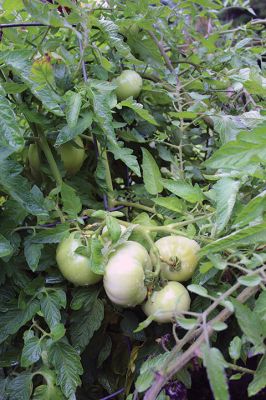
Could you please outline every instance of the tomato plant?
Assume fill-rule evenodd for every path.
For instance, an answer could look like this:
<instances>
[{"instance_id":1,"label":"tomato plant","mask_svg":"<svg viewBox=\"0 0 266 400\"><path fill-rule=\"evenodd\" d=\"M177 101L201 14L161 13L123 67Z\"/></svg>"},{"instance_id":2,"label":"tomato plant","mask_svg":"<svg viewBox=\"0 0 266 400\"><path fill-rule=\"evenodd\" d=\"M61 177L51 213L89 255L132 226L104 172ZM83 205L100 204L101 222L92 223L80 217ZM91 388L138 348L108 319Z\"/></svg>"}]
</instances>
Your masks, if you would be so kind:
<instances>
[{"instance_id":1,"label":"tomato plant","mask_svg":"<svg viewBox=\"0 0 266 400\"><path fill-rule=\"evenodd\" d=\"M0 344L0 400L64 399L173 400L177 397L198 400L250 398L260 400L265 398L266 225L265 162L266 158L265 45L265 9L260 1L227 1L113 0L105 1L5 0L0 3Z\"/></svg>"}]
</instances>

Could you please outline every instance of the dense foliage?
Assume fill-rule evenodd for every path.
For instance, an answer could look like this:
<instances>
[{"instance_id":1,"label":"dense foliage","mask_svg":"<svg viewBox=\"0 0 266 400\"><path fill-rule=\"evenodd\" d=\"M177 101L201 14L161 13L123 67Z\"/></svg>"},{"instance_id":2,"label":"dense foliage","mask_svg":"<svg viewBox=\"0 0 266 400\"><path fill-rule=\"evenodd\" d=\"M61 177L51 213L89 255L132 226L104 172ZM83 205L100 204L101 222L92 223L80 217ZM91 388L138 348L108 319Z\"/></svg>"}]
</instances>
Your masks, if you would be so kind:
<instances>
[{"instance_id":1,"label":"dense foliage","mask_svg":"<svg viewBox=\"0 0 266 400\"><path fill-rule=\"evenodd\" d=\"M265 396L266 356L266 212L266 117L265 107L266 81L263 54L265 50L265 19L258 19L249 8L249 20L240 25L223 16L223 6L249 7L248 2L211 0L161 2L157 0L90 1L2 0L0 4L0 260L0 398L6 400L42 400L119 398L130 400L163 400L192 398L193 388L202 383L196 398L228 400L236 385L243 397Z\"/></svg>"}]
</instances>

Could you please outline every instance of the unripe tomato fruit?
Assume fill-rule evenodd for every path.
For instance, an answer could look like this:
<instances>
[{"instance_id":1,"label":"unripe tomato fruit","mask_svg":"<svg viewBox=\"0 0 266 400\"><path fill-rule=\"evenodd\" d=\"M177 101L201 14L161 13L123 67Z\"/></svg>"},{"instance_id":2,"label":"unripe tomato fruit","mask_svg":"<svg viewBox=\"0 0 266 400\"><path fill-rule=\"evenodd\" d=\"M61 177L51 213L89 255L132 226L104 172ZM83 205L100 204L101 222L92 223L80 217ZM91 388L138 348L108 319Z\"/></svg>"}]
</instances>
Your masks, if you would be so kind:
<instances>
[{"instance_id":1,"label":"unripe tomato fruit","mask_svg":"<svg viewBox=\"0 0 266 400\"><path fill-rule=\"evenodd\" d=\"M111 256L106 266L103 282L106 293L110 300L115 304L125 307L133 307L143 302L147 294L147 290L144 283L145 275L145 270L151 270L151 261L147 250L139 243L131 241L127 241L118 247Z\"/></svg>"},{"instance_id":2,"label":"unripe tomato fruit","mask_svg":"<svg viewBox=\"0 0 266 400\"><path fill-rule=\"evenodd\" d=\"M180 236L166 236L156 241L155 244L159 251L161 261L161 277L165 280L182 282L190 279L194 272L198 262L198 256L197 254L200 249L200 247L196 241Z\"/></svg>"},{"instance_id":3,"label":"unripe tomato fruit","mask_svg":"<svg viewBox=\"0 0 266 400\"><path fill-rule=\"evenodd\" d=\"M137 98L140 93L142 88L142 79L140 75L136 72L131 70L124 70L115 80L116 85L117 83L116 94L119 101L127 99L129 97L133 96L133 98Z\"/></svg>"},{"instance_id":4,"label":"unripe tomato fruit","mask_svg":"<svg viewBox=\"0 0 266 400\"><path fill-rule=\"evenodd\" d=\"M30 144L28 152L28 156L29 164L32 176L37 179L38 178L40 177L40 173L41 161L38 149L38 145L34 143L35 144Z\"/></svg>"},{"instance_id":5,"label":"unripe tomato fruit","mask_svg":"<svg viewBox=\"0 0 266 400\"><path fill-rule=\"evenodd\" d=\"M65 169L68 175L75 175L80 169L84 161L85 155L85 151L83 142L81 138L77 136L74 140L78 147L76 147L72 144L70 143L66 143L60 146L58 150Z\"/></svg>"},{"instance_id":6,"label":"unripe tomato fruit","mask_svg":"<svg viewBox=\"0 0 266 400\"><path fill-rule=\"evenodd\" d=\"M156 322L163 323L171 322L175 316L179 312L184 312L189 310L191 300L189 294L187 290L181 283L177 282L168 282L166 286L162 289L158 291L154 291L147 301L143 306L143 310L147 316L153 315Z\"/></svg>"},{"instance_id":7,"label":"unripe tomato fruit","mask_svg":"<svg viewBox=\"0 0 266 400\"><path fill-rule=\"evenodd\" d=\"M59 244L57 248L56 255L56 260L59 268L63 276L69 281L78 286L92 285L98 282L102 279L102 276L94 273L91 268L88 258L75 252L77 248L82 246L82 242L80 237L78 236L77 232L73 232Z\"/></svg>"}]
</instances>

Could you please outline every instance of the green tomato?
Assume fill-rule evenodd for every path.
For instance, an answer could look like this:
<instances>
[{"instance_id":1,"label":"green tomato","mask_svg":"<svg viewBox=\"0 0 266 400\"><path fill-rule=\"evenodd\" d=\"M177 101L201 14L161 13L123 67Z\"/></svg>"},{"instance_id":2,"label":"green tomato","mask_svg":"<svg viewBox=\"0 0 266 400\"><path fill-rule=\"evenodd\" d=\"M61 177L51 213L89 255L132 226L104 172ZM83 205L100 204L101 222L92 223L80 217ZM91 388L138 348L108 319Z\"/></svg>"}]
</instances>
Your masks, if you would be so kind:
<instances>
[{"instance_id":1,"label":"green tomato","mask_svg":"<svg viewBox=\"0 0 266 400\"><path fill-rule=\"evenodd\" d=\"M67 399L65 397L59 388L54 385L39 385L34 391L33 400L63 400Z\"/></svg>"},{"instance_id":2,"label":"green tomato","mask_svg":"<svg viewBox=\"0 0 266 400\"><path fill-rule=\"evenodd\" d=\"M174 318L176 314L180 312L184 312L189 310L191 300L189 294L187 290L181 283L177 282L168 282L166 286L163 289L153 292L147 301L143 306L143 310L148 317L153 315L155 321L160 323L164 323L171 322Z\"/></svg>"},{"instance_id":3,"label":"green tomato","mask_svg":"<svg viewBox=\"0 0 266 400\"><path fill-rule=\"evenodd\" d=\"M58 150L65 169L68 175L75 175L80 169L84 161L85 155L85 151L83 142L81 138L77 136L74 140L78 147L76 147L72 144L70 143L66 143L61 146L60 146L59 150Z\"/></svg>"},{"instance_id":4,"label":"green tomato","mask_svg":"<svg viewBox=\"0 0 266 400\"><path fill-rule=\"evenodd\" d=\"M151 261L148 252L141 244L131 241L127 241L118 247L111 256L106 266L103 283L107 295L112 302L123 307L133 307L143 302L147 294L147 290L144 283L145 277L145 271L152 270Z\"/></svg>"},{"instance_id":5,"label":"green tomato","mask_svg":"<svg viewBox=\"0 0 266 400\"><path fill-rule=\"evenodd\" d=\"M29 164L32 176L36 179L39 179L40 175L41 161L38 149L38 145L34 143L35 144L30 144L28 152L28 156Z\"/></svg>"},{"instance_id":6,"label":"green tomato","mask_svg":"<svg viewBox=\"0 0 266 400\"><path fill-rule=\"evenodd\" d=\"M167 236L162 238L155 242L155 244L159 251L161 261L161 277L166 280L183 282L189 280L193 274L197 265L198 261L198 252L200 249L200 247L196 241L180 236Z\"/></svg>"},{"instance_id":7,"label":"green tomato","mask_svg":"<svg viewBox=\"0 0 266 400\"><path fill-rule=\"evenodd\" d=\"M78 236L77 232L73 232L58 245L56 253L56 260L59 268L63 276L69 281L78 286L92 285L98 282L102 279L102 276L94 273L90 267L90 263L88 258L75 252L77 248L82 246L82 242L80 236Z\"/></svg>"},{"instance_id":8,"label":"green tomato","mask_svg":"<svg viewBox=\"0 0 266 400\"><path fill-rule=\"evenodd\" d=\"M117 83L116 94L119 101L127 99L129 97L133 96L133 99L134 98L138 97L141 91L142 87L142 79L140 75L136 72L131 70L124 70L115 80L116 85Z\"/></svg>"}]
</instances>

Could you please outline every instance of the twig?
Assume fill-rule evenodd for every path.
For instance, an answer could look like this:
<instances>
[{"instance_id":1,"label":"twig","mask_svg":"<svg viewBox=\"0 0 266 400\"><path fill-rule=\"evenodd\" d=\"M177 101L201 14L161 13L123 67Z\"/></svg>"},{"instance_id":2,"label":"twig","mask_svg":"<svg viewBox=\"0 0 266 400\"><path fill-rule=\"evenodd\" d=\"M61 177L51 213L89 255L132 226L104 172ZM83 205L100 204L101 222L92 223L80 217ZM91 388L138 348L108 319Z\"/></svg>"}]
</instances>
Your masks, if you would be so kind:
<instances>
[{"instance_id":1,"label":"twig","mask_svg":"<svg viewBox=\"0 0 266 400\"><path fill-rule=\"evenodd\" d=\"M164 49L163 44L158 40L156 36L152 31L148 31L149 34L154 42L157 46L160 52L160 53L164 59L165 63L170 71L172 72L176 71L175 70L172 64L170 59L166 53Z\"/></svg>"}]
</instances>

